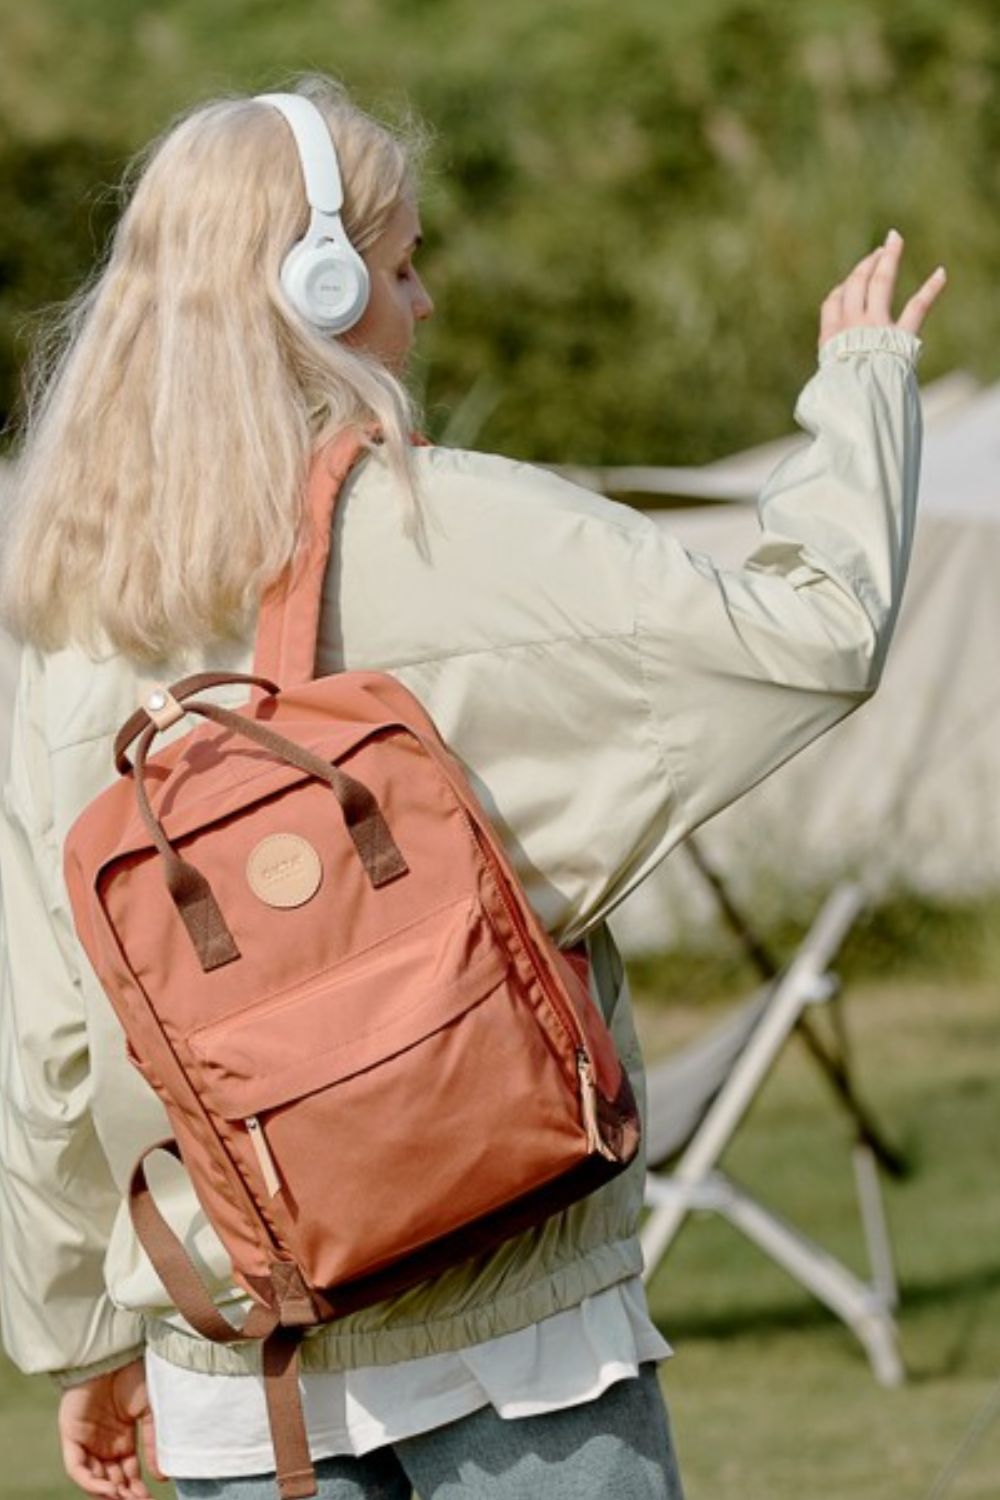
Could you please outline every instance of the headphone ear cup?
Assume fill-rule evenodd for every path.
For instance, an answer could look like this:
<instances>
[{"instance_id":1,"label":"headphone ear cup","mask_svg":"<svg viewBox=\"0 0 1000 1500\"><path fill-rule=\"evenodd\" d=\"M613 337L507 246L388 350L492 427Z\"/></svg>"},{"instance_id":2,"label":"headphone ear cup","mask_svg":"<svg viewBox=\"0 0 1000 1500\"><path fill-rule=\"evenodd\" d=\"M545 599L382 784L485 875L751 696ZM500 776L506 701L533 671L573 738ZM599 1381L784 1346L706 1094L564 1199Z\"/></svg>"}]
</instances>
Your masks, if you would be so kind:
<instances>
[{"instance_id":1,"label":"headphone ear cup","mask_svg":"<svg viewBox=\"0 0 1000 1500\"><path fill-rule=\"evenodd\" d=\"M281 273L282 287L294 309L310 324L332 334L345 333L359 321L367 305L370 289L368 271L363 260L353 249L325 240L320 243L301 243L292 249L284 262Z\"/></svg>"}]
</instances>

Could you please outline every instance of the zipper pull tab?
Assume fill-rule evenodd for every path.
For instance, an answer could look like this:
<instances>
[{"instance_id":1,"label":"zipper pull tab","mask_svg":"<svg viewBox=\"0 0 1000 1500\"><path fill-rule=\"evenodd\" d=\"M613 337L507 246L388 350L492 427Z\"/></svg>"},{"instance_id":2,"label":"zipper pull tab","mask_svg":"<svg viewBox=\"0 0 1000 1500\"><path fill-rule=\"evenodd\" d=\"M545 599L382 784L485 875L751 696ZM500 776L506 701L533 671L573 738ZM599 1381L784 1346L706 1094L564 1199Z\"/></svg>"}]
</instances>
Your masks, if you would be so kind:
<instances>
[{"instance_id":1,"label":"zipper pull tab","mask_svg":"<svg viewBox=\"0 0 1000 1500\"><path fill-rule=\"evenodd\" d=\"M281 1183L277 1168L258 1118L252 1115L244 1120L250 1141L255 1153L268 1193L273 1198L281 1192Z\"/></svg>"},{"instance_id":2,"label":"zipper pull tab","mask_svg":"<svg viewBox=\"0 0 1000 1500\"><path fill-rule=\"evenodd\" d=\"M582 1120L586 1131L588 1147L591 1152L597 1152L607 1160L618 1161L616 1154L603 1140L600 1133L597 1109L597 1092L592 1063L587 1053L582 1047L577 1052L577 1062L581 1094Z\"/></svg>"}]
</instances>

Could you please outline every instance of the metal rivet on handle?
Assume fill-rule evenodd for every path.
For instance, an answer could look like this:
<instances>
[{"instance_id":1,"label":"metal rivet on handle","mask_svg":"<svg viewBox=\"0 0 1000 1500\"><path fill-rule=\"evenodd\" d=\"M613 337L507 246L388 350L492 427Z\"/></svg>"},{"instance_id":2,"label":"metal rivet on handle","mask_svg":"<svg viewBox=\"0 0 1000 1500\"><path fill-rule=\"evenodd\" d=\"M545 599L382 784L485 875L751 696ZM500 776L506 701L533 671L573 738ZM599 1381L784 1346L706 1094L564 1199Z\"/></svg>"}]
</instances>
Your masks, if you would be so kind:
<instances>
[{"instance_id":1,"label":"metal rivet on handle","mask_svg":"<svg viewBox=\"0 0 1000 1500\"><path fill-rule=\"evenodd\" d=\"M143 703L143 709L159 730L167 729L184 717L185 710L168 689L161 687L154 687L147 695Z\"/></svg>"}]
</instances>

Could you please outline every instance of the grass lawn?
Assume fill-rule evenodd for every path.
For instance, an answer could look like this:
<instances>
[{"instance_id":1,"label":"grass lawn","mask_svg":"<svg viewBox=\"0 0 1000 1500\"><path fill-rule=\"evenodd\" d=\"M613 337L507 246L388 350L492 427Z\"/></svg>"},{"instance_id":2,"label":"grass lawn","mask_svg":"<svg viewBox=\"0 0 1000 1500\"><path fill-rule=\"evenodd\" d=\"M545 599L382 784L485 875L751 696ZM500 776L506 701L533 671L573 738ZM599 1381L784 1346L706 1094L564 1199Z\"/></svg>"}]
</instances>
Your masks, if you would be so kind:
<instances>
[{"instance_id":1,"label":"grass lawn","mask_svg":"<svg viewBox=\"0 0 1000 1500\"><path fill-rule=\"evenodd\" d=\"M912 1161L911 1178L886 1190L901 1285L901 1336L909 1381L902 1390L882 1390L870 1375L863 1351L846 1329L725 1224L707 1217L689 1222L649 1289L653 1314L678 1353L664 1373L689 1500L928 1500L934 1480L1000 1379L1000 986L985 982L955 986L907 981L852 985L846 1004L860 1081L881 1120ZM733 1176L863 1273L863 1252L853 1195L846 1131L803 1048L790 1047L726 1160ZM1000 1412L947 1490L948 1500L996 1500L1000 1493ZM640 1012L647 1056L653 1057L706 1023L703 1009L642 1006Z\"/></svg>"},{"instance_id":2,"label":"grass lawn","mask_svg":"<svg viewBox=\"0 0 1000 1500\"><path fill-rule=\"evenodd\" d=\"M1000 994L988 981L907 980L854 983L848 998L848 1016L862 1084L888 1130L911 1158L913 1175L887 1193L902 1287L901 1337L910 1378L904 1389L887 1392L875 1384L859 1346L843 1327L724 1225L707 1219L689 1223L649 1290L654 1314L678 1354L663 1370L690 1500L929 1500L935 1477L1000 1378ZM735 1177L862 1270L844 1128L805 1056L792 1046L772 1078L726 1162ZM0 1365L0 1496L13 1500L66 1500L78 1493L60 1478L53 1433L53 1395L45 1379L29 1380ZM652 1059L710 1021L705 1007L645 1002L638 1009L648 1057ZM947 1489L947 1500L996 1500L1000 1493L1000 1416Z\"/></svg>"}]
</instances>

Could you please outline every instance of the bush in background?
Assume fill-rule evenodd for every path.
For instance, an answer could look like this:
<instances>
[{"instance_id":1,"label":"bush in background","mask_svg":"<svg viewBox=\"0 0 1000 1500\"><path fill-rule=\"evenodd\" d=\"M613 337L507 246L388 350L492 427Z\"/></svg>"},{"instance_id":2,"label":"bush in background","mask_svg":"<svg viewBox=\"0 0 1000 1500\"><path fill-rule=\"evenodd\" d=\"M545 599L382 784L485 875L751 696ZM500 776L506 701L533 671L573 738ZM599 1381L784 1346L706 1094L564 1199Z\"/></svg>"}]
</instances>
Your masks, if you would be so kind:
<instances>
[{"instance_id":1,"label":"bush in background","mask_svg":"<svg viewBox=\"0 0 1000 1500\"><path fill-rule=\"evenodd\" d=\"M805 0L793 7L756 0L548 0L509 0L500 8L462 0L295 0L267 9L249 0L199 7L194 0L165 0L154 9L118 0L36 1L27 12L3 0L5 49L0 64L0 410L9 417L24 351L23 314L62 296L87 272L108 228L107 185L127 155L194 101L220 91L271 86L294 70L315 65L343 77L366 105L415 108L438 133L425 193L426 272L441 314L422 342L429 431L439 437L455 410L471 400L477 445L536 459L575 462L699 462L786 430L793 396L813 365L817 304L834 281L894 224L908 237L908 289L941 260L949 265L953 288L935 318L927 375L961 363L989 378L997 374L1000 324L993 284L1000 255L1000 39L992 1Z\"/></svg>"}]
</instances>

